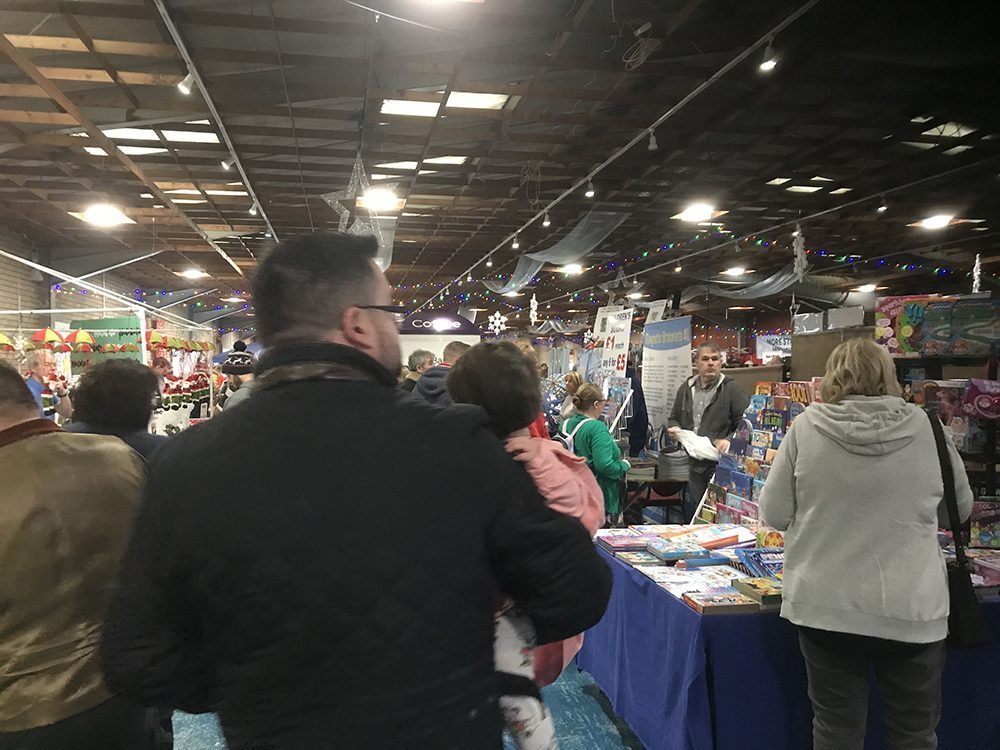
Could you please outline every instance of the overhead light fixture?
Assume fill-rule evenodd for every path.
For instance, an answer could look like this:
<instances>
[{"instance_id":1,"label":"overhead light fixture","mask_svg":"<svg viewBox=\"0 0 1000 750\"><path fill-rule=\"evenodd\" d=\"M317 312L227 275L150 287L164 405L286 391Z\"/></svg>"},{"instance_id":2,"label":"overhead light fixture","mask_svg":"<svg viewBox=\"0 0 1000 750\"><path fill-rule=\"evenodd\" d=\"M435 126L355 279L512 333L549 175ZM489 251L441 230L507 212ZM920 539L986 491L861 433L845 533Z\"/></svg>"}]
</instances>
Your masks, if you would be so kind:
<instances>
[{"instance_id":1,"label":"overhead light fixture","mask_svg":"<svg viewBox=\"0 0 1000 750\"><path fill-rule=\"evenodd\" d=\"M545 212L542 224L542 226L548 228L551 224L551 222L549 216L547 212Z\"/></svg>"},{"instance_id":2,"label":"overhead light fixture","mask_svg":"<svg viewBox=\"0 0 1000 750\"><path fill-rule=\"evenodd\" d=\"M194 79L193 74L189 72L177 85L178 90L184 95L190 95L192 89L194 85Z\"/></svg>"},{"instance_id":3,"label":"overhead light fixture","mask_svg":"<svg viewBox=\"0 0 1000 750\"><path fill-rule=\"evenodd\" d=\"M522 296L519 292L513 291L507 291L509 292L505 292L502 296L509 298L514 298Z\"/></svg>"},{"instance_id":4,"label":"overhead light fixture","mask_svg":"<svg viewBox=\"0 0 1000 750\"><path fill-rule=\"evenodd\" d=\"M949 225L954 218L954 215L941 214L928 217L919 222L920 226L926 229L940 229Z\"/></svg>"},{"instance_id":5,"label":"overhead light fixture","mask_svg":"<svg viewBox=\"0 0 1000 750\"><path fill-rule=\"evenodd\" d=\"M561 273L569 275L578 275L583 272L583 268L581 264L570 263L563 266L559 269Z\"/></svg>"},{"instance_id":6,"label":"overhead light fixture","mask_svg":"<svg viewBox=\"0 0 1000 750\"><path fill-rule=\"evenodd\" d=\"M503 109L510 97L504 94L495 94L454 91L449 94L446 105L450 108L497 110Z\"/></svg>"},{"instance_id":7,"label":"overhead light fixture","mask_svg":"<svg viewBox=\"0 0 1000 750\"><path fill-rule=\"evenodd\" d=\"M518 236L519 235L515 234L512 241L511 245L512 249L518 250L520 246Z\"/></svg>"},{"instance_id":8,"label":"overhead light fixture","mask_svg":"<svg viewBox=\"0 0 1000 750\"><path fill-rule=\"evenodd\" d=\"M883 213L888 210L888 206L886 201L884 197L882 197L881 202L876 211L879 213Z\"/></svg>"},{"instance_id":9,"label":"overhead light fixture","mask_svg":"<svg viewBox=\"0 0 1000 750\"><path fill-rule=\"evenodd\" d=\"M70 214L96 227L107 228L128 224L137 223L121 211L118 207L105 203L91 204L82 212L70 212Z\"/></svg>"},{"instance_id":10,"label":"overhead light fixture","mask_svg":"<svg viewBox=\"0 0 1000 750\"><path fill-rule=\"evenodd\" d=\"M486 266L488 268L492 268L493 266L492 256L491 255L487 257Z\"/></svg>"},{"instance_id":11,"label":"overhead light fixture","mask_svg":"<svg viewBox=\"0 0 1000 750\"><path fill-rule=\"evenodd\" d=\"M747 269L742 266L733 266L721 272L724 276L739 277L744 275L747 273Z\"/></svg>"},{"instance_id":12,"label":"overhead light fixture","mask_svg":"<svg viewBox=\"0 0 1000 750\"><path fill-rule=\"evenodd\" d=\"M682 271L682 266L680 265L676 265L673 272L678 273Z\"/></svg>"},{"instance_id":13,"label":"overhead light fixture","mask_svg":"<svg viewBox=\"0 0 1000 750\"><path fill-rule=\"evenodd\" d=\"M356 206L360 208L364 208L373 213L384 213L400 211L405 203L405 199L399 198L391 189L382 187L369 188L362 196L359 196L356 200Z\"/></svg>"},{"instance_id":14,"label":"overhead light fixture","mask_svg":"<svg viewBox=\"0 0 1000 750\"><path fill-rule=\"evenodd\" d=\"M793 185L784 189L791 192L806 193L814 193L821 190L822 188L818 186L798 185Z\"/></svg>"},{"instance_id":15,"label":"overhead light fixture","mask_svg":"<svg viewBox=\"0 0 1000 750\"><path fill-rule=\"evenodd\" d=\"M793 230L792 235L794 237L798 237L800 234L801 233L799 229L795 228L797 229Z\"/></svg>"},{"instance_id":16,"label":"overhead light fixture","mask_svg":"<svg viewBox=\"0 0 1000 750\"><path fill-rule=\"evenodd\" d=\"M258 210L256 204L252 204L248 212L251 216L256 216L258 212Z\"/></svg>"},{"instance_id":17,"label":"overhead light fixture","mask_svg":"<svg viewBox=\"0 0 1000 750\"><path fill-rule=\"evenodd\" d=\"M731 306L727 309L734 311L750 311L754 309L752 306Z\"/></svg>"},{"instance_id":18,"label":"overhead light fixture","mask_svg":"<svg viewBox=\"0 0 1000 750\"><path fill-rule=\"evenodd\" d=\"M220 299L221 302L230 303L242 303L245 301L239 297L229 297Z\"/></svg>"},{"instance_id":19,"label":"overhead light fixture","mask_svg":"<svg viewBox=\"0 0 1000 750\"><path fill-rule=\"evenodd\" d=\"M235 161L232 157L231 159L222 160L221 163L222 168L227 171L231 169Z\"/></svg>"},{"instance_id":20,"label":"overhead light fixture","mask_svg":"<svg viewBox=\"0 0 1000 750\"><path fill-rule=\"evenodd\" d=\"M155 147L144 147L124 145L118 146L118 150L127 155L134 156L140 156L163 153L167 153L167 149ZM103 148L86 146L84 149L88 154L95 156L108 156L108 154Z\"/></svg>"},{"instance_id":21,"label":"overhead light fixture","mask_svg":"<svg viewBox=\"0 0 1000 750\"><path fill-rule=\"evenodd\" d=\"M854 291L861 293L872 293L876 291L878 285L871 283L873 284L865 284L857 287Z\"/></svg>"},{"instance_id":22,"label":"overhead light fixture","mask_svg":"<svg viewBox=\"0 0 1000 750\"><path fill-rule=\"evenodd\" d=\"M649 132L649 139L647 147L647 151L654 152L658 150L658 143L654 132L651 129Z\"/></svg>"},{"instance_id":23,"label":"overhead light fixture","mask_svg":"<svg viewBox=\"0 0 1000 750\"><path fill-rule=\"evenodd\" d=\"M777 64L777 60L774 54L773 47L773 38L769 38L764 54L764 57L759 66L759 70L766 73L773 71Z\"/></svg>"},{"instance_id":24,"label":"overhead light fixture","mask_svg":"<svg viewBox=\"0 0 1000 750\"><path fill-rule=\"evenodd\" d=\"M693 203L686 207L677 217L681 220L689 222L702 222L710 220L715 214L715 210L713 206L705 203Z\"/></svg>"},{"instance_id":25,"label":"overhead light fixture","mask_svg":"<svg viewBox=\"0 0 1000 750\"><path fill-rule=\"evenodd\" d=\"M626 295L630 299L639 299L643 297L644 295L640 292L633 292Z\"/></svg>"},{"instance_id":26,"label":"overhead light fixture","mask_svg":"<svg viewBox=\"0 0 1000 750\"><path fill-rule=\"evenodd\" d=\"M776 177L766 182L765 184L768 185L780 186L790 181L792 178L782 177Z\"/></svg>"},{"instance_id":27,"label":"overhead light fixture","mask_svg":"<svg viewBox=\"0 0 1000 750\"><path fill-rule=\"evenodd\" d=\"M596 192L592 181L588 181L588 185L585 193L585 197L589 198L593 198L595 196Z\"/></svg>"},{"instance_id":28,"label":"overhead light fixture","mask_svg":"<svg viewBox=\"0 0 1000 750\"><path fill-rule=\"evenodd\" d=\"M382 102L380 113L384 114L399 115L419 117L436 117L440 108L440 102L434 102L387 99Z\"/></svg>"},{"instance_id":29,"label":"overhead light fixture","mask_svg":"<svg viewBox=\"0 0 1000 750\"><path fill-rule=\"evenodd\" d=\"M179 276L188 279L201 279L209 276L209 274L197 268L191 268L178 272L174 272Z\"/></svg>"}]
</instances>

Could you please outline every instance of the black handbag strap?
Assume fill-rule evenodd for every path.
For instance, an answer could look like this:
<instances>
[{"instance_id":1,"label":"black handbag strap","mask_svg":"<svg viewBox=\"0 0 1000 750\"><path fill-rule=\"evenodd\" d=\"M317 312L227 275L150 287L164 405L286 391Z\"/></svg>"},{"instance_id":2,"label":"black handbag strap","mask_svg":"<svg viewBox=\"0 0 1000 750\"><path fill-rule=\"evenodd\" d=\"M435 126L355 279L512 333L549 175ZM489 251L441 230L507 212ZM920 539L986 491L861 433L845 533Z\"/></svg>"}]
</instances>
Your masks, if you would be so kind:
<instances>
[{"instance_id":1,"label":"black handbag strap","mask_svg":"<svg viewBox=\"0 0 1000 750\"><path fill-rule=\"evenodd\" d=\"M926 412L932 427L936 445L943 483L943 492L956 552L956 561L963 567L967 567L967 559L962 541L962 524L960 520L955 489L953 466L946 445L942 424L938 416L930 412Z\"/></svg>"}]
</instances>

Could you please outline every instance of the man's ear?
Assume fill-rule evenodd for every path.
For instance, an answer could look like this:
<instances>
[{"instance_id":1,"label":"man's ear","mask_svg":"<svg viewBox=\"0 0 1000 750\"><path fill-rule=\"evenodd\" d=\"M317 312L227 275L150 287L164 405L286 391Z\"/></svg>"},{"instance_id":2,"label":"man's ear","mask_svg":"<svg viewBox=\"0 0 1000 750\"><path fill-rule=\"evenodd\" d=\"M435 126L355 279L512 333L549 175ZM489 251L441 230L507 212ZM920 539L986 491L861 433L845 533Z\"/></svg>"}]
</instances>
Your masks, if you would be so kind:
<instances>
[{"instance_id":1,"label":"man's ear","mask_svg":"<svg viewBox=\"0 0 1000 750\"><path fill-rule=\"evenodd\" d=\"M369 319L362 310L356 307L349 307L344 312L341 319L341 334L347 344L361 351L368 353L374 350L377 336L370 323Z\"/></svg>"}]
</instances>

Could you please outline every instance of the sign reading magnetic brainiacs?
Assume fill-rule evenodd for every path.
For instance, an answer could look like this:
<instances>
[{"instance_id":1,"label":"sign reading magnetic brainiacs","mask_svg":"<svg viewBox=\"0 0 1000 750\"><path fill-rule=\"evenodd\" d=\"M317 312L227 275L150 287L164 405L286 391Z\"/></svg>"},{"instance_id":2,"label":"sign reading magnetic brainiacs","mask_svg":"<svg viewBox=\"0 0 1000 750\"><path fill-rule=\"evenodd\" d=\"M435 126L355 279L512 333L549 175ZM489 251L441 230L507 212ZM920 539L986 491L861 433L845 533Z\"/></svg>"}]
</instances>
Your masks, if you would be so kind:
<instances>
[{"instance_id":1,"label":"sign reading magnetic brainiacs","mask_svg":"<svg viewBox=\"0 0 1000 750\"><path fill-rule=\"evenodd\" d=\"M691 342L691 316L681 316L647 323L643 330L643 359L642 382L650 423L654 430L665 424L672 408L675 396L682 383L692 375Z\"/></svg>"}]
</instances>

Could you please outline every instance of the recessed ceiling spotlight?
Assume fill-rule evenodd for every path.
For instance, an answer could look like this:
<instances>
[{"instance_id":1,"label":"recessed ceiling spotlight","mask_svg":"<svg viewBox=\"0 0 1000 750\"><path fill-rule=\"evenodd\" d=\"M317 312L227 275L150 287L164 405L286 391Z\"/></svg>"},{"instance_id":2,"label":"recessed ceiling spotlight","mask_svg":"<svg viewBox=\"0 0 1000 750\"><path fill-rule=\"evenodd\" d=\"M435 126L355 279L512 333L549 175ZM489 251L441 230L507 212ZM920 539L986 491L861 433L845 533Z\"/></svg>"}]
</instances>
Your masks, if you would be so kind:
<instances>
[{"instance_id":1,"label":"recessed ceiling spotlight","mask_svg":"<svg viewBox=\"0 0 1000 750\"><path fill-rule=\"evenodd\" d=\"M693 203L686 207L681 213L677 215L681 220L694 223L707 221L714 217L715 211L714 207L705 203Z\"/></svg>"},{"instance_id":2,"label":"recessed ceiling spotlight","mask_svg":"<svg viewBox=\"0 0 1000 750\"><path fill-rule=\"evenodd\" d=\"M940 229L949 225L954 218L954 215L942 214L929 216L918 223L925 229Z\"/></svg>"},{"instance_id":3,"label":"recessed ceiling spotlight","mask_svg":"<svg viewBox=\"0 0 1000 750\"><path fill-rule=\"evenodd\" d=\"M588 181L588 185L585 193L585 197L589 198L593 198L595 196L596 192L592 181Z\"/></svg>"},{"instance_id":4,"label":"recessed ceiling spotlight","mask_svg":"<svg viewBox=\"0 0 1000 750\"><path fill-rule=\"evenodd\" d=\"M773 38L769 39L764 53L764 57L759 66L759 70L766 73L773 71L777 64L777 59L774 54L773 47Z\"/></svg>"},{"instance_id":5,"label":"recessed ceiling spotlight","mask_svg":"<svg viewBox=\"0 0 1000 750\"><path fill-rule=\"evenodd\" d=\"M190 95L194 85L194 79L193 74L189 72L177 85L178 90L184 95Z\"/></svg>"}]
</instances>

